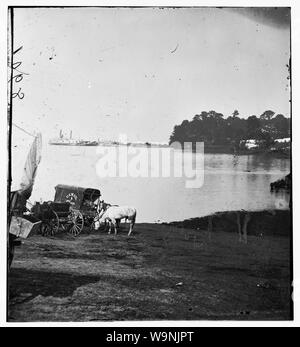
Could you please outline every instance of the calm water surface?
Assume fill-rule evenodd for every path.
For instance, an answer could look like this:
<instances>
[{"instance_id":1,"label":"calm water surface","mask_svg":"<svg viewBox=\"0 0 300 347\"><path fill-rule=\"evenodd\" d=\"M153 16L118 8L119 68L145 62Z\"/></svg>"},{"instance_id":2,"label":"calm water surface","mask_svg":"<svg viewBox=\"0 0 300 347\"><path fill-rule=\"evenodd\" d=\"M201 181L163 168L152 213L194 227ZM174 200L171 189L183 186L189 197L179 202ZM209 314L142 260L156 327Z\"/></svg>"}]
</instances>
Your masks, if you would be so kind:
<instances>
[{"instance_id":1,"label":"calm water surface","mask_svg":"<svg viewBox=\"0 0 300 347\"><path fill-rule=\"evenodd\" d=\"M288 207L289 198L285 193L270 194L269 183L278 179L290 172L290 159L265 158L253 155L236 157L225 154L205 154L204 161L204 185L199 189L185 189L185 178L170 177L166 178L124 178L120 177L112 178L108 177L102 178L98 177L96 170L96 165L100 157L97 153L97 147L47 146L43 147L42 161L39 167L31 202L43 200L54 200L55 188L56 184L66 184L100 189L104 200L111 203L136 206L138 213L137 222L172 221L201 216L220 211L243 209L248 210L258 210L268 208L279 208L284 209ZM144 147L143 151L151 151Z\"/></svg>"}]
</instances>

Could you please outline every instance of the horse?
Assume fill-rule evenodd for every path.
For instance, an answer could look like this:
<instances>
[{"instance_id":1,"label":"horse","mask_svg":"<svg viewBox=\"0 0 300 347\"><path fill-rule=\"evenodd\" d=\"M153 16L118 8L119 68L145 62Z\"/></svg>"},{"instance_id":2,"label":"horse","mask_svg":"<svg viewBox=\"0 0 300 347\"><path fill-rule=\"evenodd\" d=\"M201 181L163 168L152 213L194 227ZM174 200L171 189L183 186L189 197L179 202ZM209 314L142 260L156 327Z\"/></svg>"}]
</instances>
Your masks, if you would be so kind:
<instances>
[{"instance_id":1,"label":"horse","mask_svg":"<svg viewBox=\"0 0 300 347\"><path fill-rule=\"evenodd\" d=\"M109 224L109 230L108 234L112 233L111 232L112 227L113 225L115 236L117 233L117 227L119 227L119 222L120 224L121 219L125 219L125 221L129 221L130 225L128 236L131 234L135 223L136 217L136 210L134 207L124 206L110 206L100 215L99 213L99 217L98 221L99 225L98 228L96 226L96 230L100 227L100 224L104 223L107 221Z\"/></svg>"},{"instance_id":2,"label":"horse","mask_svg":"<svg viewBox=\"0 0 300 347\"><path fill-rule=\"evenodd\" d=\"M97 210L97 215L94 220L95 227L97 225L99 226L95 229L98 230L100 226L98 223L100 219L104 213L109 207L114 206L120 206L118 205L113 205L109 203L104 202L104 200L101 200L99 204ZM117 225L119 228L120 221L121 220L117 220ZM106 221L105 223L105 229L106 227Z\"/></svg>"}]
</instances>

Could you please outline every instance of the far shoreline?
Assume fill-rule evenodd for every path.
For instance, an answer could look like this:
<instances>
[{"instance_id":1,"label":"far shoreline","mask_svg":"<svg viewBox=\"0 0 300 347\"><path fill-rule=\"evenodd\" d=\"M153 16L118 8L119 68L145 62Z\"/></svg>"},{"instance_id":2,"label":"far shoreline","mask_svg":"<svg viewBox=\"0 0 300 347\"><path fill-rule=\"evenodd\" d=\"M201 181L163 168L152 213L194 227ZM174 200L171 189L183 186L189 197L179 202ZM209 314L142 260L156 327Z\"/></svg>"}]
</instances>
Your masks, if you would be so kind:
<instances>
[{"instance_id":1,"label":"far shoreline","mask_svg":"<svg viewBox=\"0 0 300 347\"><path fill-rule=\"evenodd\" d=\"M265 149L252 149L246 150L248 149L235 150L231 147L226 145L204 145L204 154L225 154L237 156L246 156L253 155L265 157L273 157L281 159L290 159L291 155L290 151L273 150ZM60 147L58 146L67 147L102 147L100 146L109 147L124 147L147 148L173 148L168 145L162 145L147 143L143 144L127 143L129 144L117 143L100 143L96 145L76 144L48 144L51 146ZM192 149L193 153L195 151Z\"/></svg>"}]
</instances>

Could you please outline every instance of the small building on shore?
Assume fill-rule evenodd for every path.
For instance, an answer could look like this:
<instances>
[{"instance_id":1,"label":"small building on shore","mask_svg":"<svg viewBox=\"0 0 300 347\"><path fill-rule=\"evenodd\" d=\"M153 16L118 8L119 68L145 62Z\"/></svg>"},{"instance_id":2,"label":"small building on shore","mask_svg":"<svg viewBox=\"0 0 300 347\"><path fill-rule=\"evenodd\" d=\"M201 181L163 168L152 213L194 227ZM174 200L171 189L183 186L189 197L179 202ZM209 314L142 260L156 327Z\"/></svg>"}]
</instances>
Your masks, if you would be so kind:
<instances>
[{"instance_id":1,"label":"small building on shore","mask_svg":"<svg viewBox=\"0 0 300 347\"><path fill-rule=\"evenodd\" d=\"M259 144L257 140L253 139L249 139L245 141L243 141L243 143L246 149L254 149L259 148Z\"/></svg>"},{"instance_id":2,"label":"small building on shore","mask_svg":"<svg viewBox=\"0 0 300 347\"><path fill-rule=\"evenodd\" d=\"M277 143L290 143L290 138L288 137L289 138L285 138L275 139L274 142Z\"/></svg>"}]
</instances>

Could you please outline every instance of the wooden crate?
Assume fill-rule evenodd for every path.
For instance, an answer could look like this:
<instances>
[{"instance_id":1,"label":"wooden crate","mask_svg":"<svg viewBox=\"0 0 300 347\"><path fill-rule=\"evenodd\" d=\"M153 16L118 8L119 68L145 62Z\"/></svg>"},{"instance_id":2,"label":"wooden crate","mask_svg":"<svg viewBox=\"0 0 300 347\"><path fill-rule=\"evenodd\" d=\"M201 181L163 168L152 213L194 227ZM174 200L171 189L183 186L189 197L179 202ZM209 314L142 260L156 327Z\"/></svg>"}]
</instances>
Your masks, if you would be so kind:
<instances>
[{"instance_id":1,"label":"wooden crate","mask_svg":"<svg viewBox=\"0 0 300 347\"><path fill-rule=\"evenodd\" d=\"M27 238L30 233L33 234L37 233L38 230L41 223L41 221L31 216L23 216L21 217L17 216L13 216L11 222L9 232L10 233L18 237L23 238Z\"/></svg>"}]
</instances>

